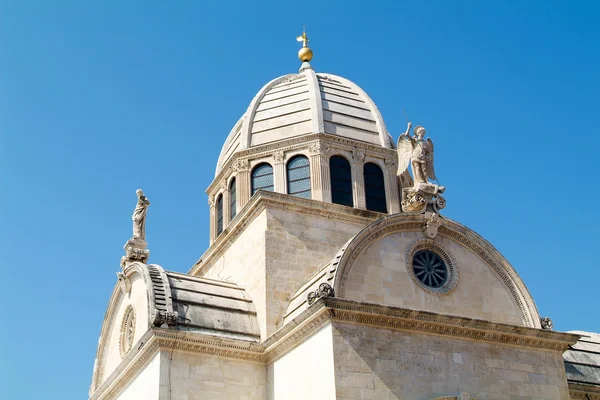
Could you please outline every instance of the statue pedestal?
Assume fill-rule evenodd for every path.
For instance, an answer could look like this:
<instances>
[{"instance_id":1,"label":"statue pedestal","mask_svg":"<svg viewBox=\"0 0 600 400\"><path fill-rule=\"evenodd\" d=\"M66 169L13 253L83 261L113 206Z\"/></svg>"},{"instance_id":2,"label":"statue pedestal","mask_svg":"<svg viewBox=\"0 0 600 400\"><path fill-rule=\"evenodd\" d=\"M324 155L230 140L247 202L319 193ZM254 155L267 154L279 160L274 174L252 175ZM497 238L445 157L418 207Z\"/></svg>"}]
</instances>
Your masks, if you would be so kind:
<instances>
[{"instance_id":1,"label":"statue pedestal","mask_svg":"<svg viewBox=\"0 0 600 400\"><path fill-rule=\"evenodd\" d=\"M401 203L403 212L418 213L423 213L426 211L437 212L445 207L446 203L445 199L441 195L444 191L446 187L430 183L419 183L411 187L402 189L402 198Z\"/></svg>"},{"instance_id":2,"label":"statue pedestal","mask_svg":"<svg viewBox=\"0 0 600 400\"><path fill-rule=\"evenodd\" d=\"M142 239L138 238L132 238L127 241L124 248L126 254L121 260L121 265L124 269L128 263L135 262L139 262L146 263L149 257L149 250L147 250L147 242Z\"/></svg>"}]
</instances>

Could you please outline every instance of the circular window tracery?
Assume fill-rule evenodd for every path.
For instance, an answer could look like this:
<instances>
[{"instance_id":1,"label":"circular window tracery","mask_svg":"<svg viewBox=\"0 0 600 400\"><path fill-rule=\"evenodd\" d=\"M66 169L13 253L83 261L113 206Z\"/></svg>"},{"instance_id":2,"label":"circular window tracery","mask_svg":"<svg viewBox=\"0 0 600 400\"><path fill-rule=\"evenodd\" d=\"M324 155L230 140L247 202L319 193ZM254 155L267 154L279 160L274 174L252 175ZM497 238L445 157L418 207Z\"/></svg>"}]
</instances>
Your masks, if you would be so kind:
<instances>
[{"instance_id":1,"label":"circular window tracery","mask_svg":"<svg viewBox=\"0 0 600 400\"><path fill-rule=\"evenodd\" d=\"M429 250L420 250L415 253L413 257L413 272L419 281L430 288L440 288L446 283L448 276L448 269L442 258L434 252Z\"/></svg>"},{"instance_id":2,"label":"circular window tracery","mask_svg":"<svg viewBox=\"0 0 600 400\"><path fill-rule=\"evenodd\" d=\"M415 241L408 250L406 256L407 269L414 282L423 290L434 295L444 295L450 292L455 288L458 281L458 272L455 267L453 259L447 251L437 241L428 238Z\"/></svg>"},{"instance_id":3,"label":"circular window tracery","mask_svg":"<svg viewBox=\"0 0 600 400\"><path fill-rule=\"evenodd\" d=\"M128 305L124 313L124 314L121 326L120 341L120 352L122 359L130 351L132 347L134 342L135 328L135 313L134 308L130 305Z\"/></svg>"}]
</instances>

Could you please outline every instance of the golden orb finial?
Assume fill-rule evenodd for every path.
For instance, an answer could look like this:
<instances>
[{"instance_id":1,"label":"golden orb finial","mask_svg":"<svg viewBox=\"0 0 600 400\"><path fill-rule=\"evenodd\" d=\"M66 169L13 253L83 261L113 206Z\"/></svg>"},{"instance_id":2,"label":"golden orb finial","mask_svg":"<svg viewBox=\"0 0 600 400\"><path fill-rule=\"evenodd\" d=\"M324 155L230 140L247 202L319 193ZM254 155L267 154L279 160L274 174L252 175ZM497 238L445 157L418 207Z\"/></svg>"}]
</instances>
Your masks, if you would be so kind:
<instances>
[{"instance_id":1,"label":"golden orb finial","mask_svg":"<svg viewBox=\"0 0 600 400\"><path fill-rule=\"evenodd\" d=\"M303 29L303 31L302 35L297 37L297 41L299 42L303 42L303 47L299 50L298 55L299 59L303 62L310 62L313 56L313 52L312 51L307 45L309 41L306 34L305 29Z\"/></svg>"}]
</instances>

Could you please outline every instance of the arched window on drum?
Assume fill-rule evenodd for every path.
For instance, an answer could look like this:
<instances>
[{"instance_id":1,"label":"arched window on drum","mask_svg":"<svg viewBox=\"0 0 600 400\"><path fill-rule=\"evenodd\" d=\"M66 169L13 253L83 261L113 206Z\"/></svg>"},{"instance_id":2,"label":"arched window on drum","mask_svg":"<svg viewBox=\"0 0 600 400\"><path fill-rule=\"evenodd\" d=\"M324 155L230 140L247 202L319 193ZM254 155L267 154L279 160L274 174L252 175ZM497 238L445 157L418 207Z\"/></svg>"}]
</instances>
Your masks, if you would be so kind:
<instances>
[{"instance_id":1,"label":"arched window on drum","mask_svg":"<svg viewBox=\"0 0 600 400\"><path fill-rule=\"evenodd\" d=\"M383 213L387 213L387 206L385 192L384 176L380 167L373 163L364 163L364 179L365 185L366 205L367 209Z\"/></svg>"},{"instance_id":2,"label":"arched window on drum","mask_svg":"<svg viewBox=\"0 0 600 400\"><path fill-rule=\"evenodd\" d=\"M330 174L331 182L332 202L334 203L353 207L353 198L352 183L350 163L343 156L335 155L330 158Z\"/></svg>"},{"instance_id":3,"label":"arched window on drum","mask_svg":"<svg viewBox=\"0 0 600 400\"><path fill-rule=\"evenodd\" d=\"M296 196L311 199L311 185L309 159L301 154L290 159L287 165L287 193Z\"/></svg>"},{"instance_id":4,"label":"arched window on drum","mask_svg":"<svg viewBox=\"0 0 600 400\"><path fill-rule=\"evenodd\" d=\"M232 220L236 215L236 180L237 179L233 178L230 183L229 187L230 211L230 220Z\"/></svg>"},{"instance_id":5,"label":"arched window on drum","mask_svg":"<svg viewBox=\"0 0 600 400\"><path fill-rule=\"evenodd\" d=\"M274 191L273 176L273 169L271 165L267 163L262 163L255 167L252 172L252 177L251 181L252 189L252 196L257 190Z\"/></svg>"},{"instance_id":6,"label":"arched window on drum","mask_svg":"<svg viewBox=\"0 0 600 400\"><path fill-rule=\"evenodd\" d=\"M216 202L217 214L217 235L219 235L223 230L223 197L221 193L217 198Z\"/></svg>"}]
</instances>

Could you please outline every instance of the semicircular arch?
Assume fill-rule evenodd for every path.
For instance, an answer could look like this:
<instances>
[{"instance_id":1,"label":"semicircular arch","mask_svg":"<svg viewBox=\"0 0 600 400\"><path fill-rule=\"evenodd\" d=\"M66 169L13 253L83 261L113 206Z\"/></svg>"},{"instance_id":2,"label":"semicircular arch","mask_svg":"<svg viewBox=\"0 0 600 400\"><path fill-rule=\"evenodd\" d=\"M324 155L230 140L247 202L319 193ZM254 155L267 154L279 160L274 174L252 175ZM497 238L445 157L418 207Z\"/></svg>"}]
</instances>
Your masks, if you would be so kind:
<instances>
[{"instance_id":1,"label":"semicircular arch","mask_svg":"<svg viewBox=\"0 0 600 400\"><path fill-rule=\"evenodd\" d=\"M537 328L541 328L539 314L534 301L525 285L511 264L485 239L473 231L458 223L446 218L440 218L441 223L438 231L438 235L445 237L463 246L476 255L496 273L503 283L518 307L524 326ZM367 226L354 237L347 245L339 260L337 267L331 271L328 280L333 283L333 287L337 297L346 298L346 284L350 273L356 261L365 249L380 239L393 234L409 231L422 231L428 220L424 214L393 214L380 219Z\"/></svg>"}]
</instances>

